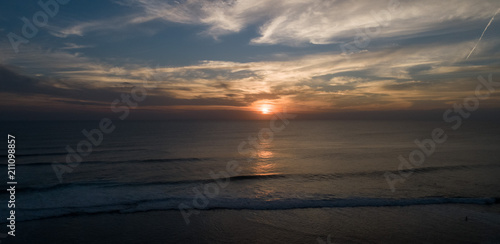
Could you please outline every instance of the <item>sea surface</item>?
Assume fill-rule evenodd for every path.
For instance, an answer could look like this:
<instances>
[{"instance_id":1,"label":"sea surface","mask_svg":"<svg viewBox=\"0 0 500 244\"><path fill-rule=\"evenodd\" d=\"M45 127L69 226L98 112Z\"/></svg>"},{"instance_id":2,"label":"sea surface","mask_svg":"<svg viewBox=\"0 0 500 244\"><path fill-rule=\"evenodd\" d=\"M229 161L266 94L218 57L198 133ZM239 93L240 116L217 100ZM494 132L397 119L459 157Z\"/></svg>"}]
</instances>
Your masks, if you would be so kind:
<instances>
[{"instance_id":1,"label":"sea surface","mask_svg":"<svg viewBox=\"0 0 500 244\"><path fill-rule=\"evenodd\" d=\"M80 164L70 156L70 165L66 159L68 155L67 146L76 151L80 142L88 140L81 130L99 129L99 121L51 121L1 122L2 136L14 135L16 142L16 221L51 218L68 215L82 215L104 213L129 213L162 210L191 209L237 209L266 210L424 205L458 203L482 205L495 204L500 196L500 127L495 123L467 121L457 130L451 129L451 124L442 122L414 121L312 121L290 120L283 130L270 133L270 121L113 121L114 131L103 135L102 142L87 155L82 155ZM418 166L398 168L401 163L399 156L408 159L411 152L419 148L414 141L432 138L430 133L436 128L443 129L447 137L446 143L436 144L435 151ZM2 157L2 187L7 189L7 140L4 139ZM8 191L0 191L0 222L6 223ZM385 176L387 172L406 177L395 183L393 192Z\"/></svg>"}]
</instances>

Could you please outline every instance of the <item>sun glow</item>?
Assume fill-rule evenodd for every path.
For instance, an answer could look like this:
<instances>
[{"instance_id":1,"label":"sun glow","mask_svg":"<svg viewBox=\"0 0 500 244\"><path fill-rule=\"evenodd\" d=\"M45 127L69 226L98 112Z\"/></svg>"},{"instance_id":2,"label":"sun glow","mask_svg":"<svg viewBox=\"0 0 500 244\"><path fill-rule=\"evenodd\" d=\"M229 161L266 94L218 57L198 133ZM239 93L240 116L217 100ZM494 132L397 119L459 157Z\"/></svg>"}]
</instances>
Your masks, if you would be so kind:
<instances>
[{"instance_id":1,"label":"sun glow","mask_svg":"<svg viewBox=\"0 0 500 244\"><path fill-rule=\"evenodd\" d=\"M260 109L263 115L264 114L269 114L273 111L271 111L271 107L268 105L262 105L262 107Z\"/></svg>"}]
</instances>

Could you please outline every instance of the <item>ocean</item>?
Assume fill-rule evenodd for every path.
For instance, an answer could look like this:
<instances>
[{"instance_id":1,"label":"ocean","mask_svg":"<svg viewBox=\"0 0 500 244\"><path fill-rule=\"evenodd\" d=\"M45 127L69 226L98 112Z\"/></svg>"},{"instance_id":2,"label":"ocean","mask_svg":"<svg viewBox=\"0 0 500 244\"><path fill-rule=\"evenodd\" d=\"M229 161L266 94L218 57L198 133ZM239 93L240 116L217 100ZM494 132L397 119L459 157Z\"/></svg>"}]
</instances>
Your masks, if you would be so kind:
<instances>
[{"instance_id":1,"label":"ocean","mask_svg":"<svg viewBox=\"0 0 500 244\"><path fill-rule=\"evenodd\" d=\"M445 122L419 121L316 121L291 120L277 131L268 121L113 121L114 130L109 133L94 134L94 143L81 131L99 128L99 121L41 121L1 122L3 134L16 136L16 219L18 223L71 216L76 218L89 215L142 213L154 211L171 211L188 226L203 217L207 211L234 210L271 211L319 209L362 209L368 213L384 207L397 208L411 206L448 206L453 203L482 206L496 205L500 196L500 127L495 122L467 121L455 131ZM429 139L436 128L443 130L446 141L435 144L434 150L429 155L414 142ZM3 191L0 195L0 222L7 223L7 201L9 192ZM484 218L493 222L495 227L500 226L500 214L491 212ZM418 164L403 164L410 161L410 154L416 150L422 151ZM7 148L2 154L4 172L7 172ZM2 188L9 188L6 175ZM311 243L315 243L317 238L311 238ZM312 216L309 222L315 223Z\"/></svg>"}]
</instances>

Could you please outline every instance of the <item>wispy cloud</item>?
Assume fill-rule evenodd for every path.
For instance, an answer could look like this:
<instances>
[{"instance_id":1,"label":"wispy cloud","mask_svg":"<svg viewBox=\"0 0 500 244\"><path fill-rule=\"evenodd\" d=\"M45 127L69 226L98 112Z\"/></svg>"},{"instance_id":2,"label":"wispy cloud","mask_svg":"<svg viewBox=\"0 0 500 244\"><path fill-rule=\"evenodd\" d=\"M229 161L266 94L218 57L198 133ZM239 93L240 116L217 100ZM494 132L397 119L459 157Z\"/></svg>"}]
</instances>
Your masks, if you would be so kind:
<instances>
[{"instance_id":1,"label":"wispy cloud","mask_svg":"<svg viewBox=\"0 0 500 244\"><path fill-rule=\"evenodd\" d=\"M61 48L62 49L77 49L90 48L94 46L90 45L80 45L73 43L65 43L66 46Z\"/></svg>"},{"instance_id":2,"label":"wispy cloud","mask_svg":"<svg viewBox=\"0 0 500 244\"><path fill-rule=\"evenodd\" d=\"M436 29L459 25L462 20L484 19L490 17L493 9L500 6L500 2L485 0L472 2L459 0L443 2L427 0L415 2L403 1L399 3L401 7L390 6L391 1L363 1L354 3L350 1L312 0L305 1L291 0L251 1L247 0L233 1L217 1L189 0L176 2L172 4L156 0L141 0L136 2L144 11L144 15L133 20L134 23L156 19L161 19L173 22L188 24L196 24L209 26L205 33L215 37L226 34L238 32L252 25L258 25L260 36L251 40L253 44L298 44L302 43L325 44L333 43L343 39L355 36L360 29L379 26L381 20L387 21L386 25L390 26L390 31L382 33L381 37L408 35ZM450 10L449 6L458 6Z\"/></svg>"},{"instance_id":3,"label":"wispy cloud","mask_svg":"<svg viewBox=\"0 0 500 244\"><path fill-rule=\"evenodd\" d=\"M130 26L135 24L133 20L139 16L135 14L136 15L114 16L106 19L86 21L80 21L75 24L71 25L67 27L63 27L49 26L49 32L54 36L62 38L66 38L70 36L84 36L86 33L102 31L117 30L125 29Z\"/></svg>"},{"instance_id":4,"label":"wispy cloud","mask_svg":"<svg viewBox=\"0 0 500 244\"><path fill-rule=\"evenodd\" d=\"M489 19L495 9L500 8L500 2L493 0L465 1L461 0L441 1L426 0L418 1L373 1L365 0L355 2L340 0L242 0L237 1L219 0L208 1L202 0L183 0L171 2L156 0L121 0L122 4L142 10L132 15L111 18L98 21L84 22L53 32L54 35L65 37L69 35L83 35L88 32L110 29L124 29L128 26L159 20L183 24L207 26L204 34L217 38L223 35L239 32L246 28L257 28L260 35L250 40L252 44L279 44L294 45L307 43L318 44L329 44L351 39L358 34L361 29L379 27L382 20L389 28L378 35L379 38L390 37L402 37L425 33L434 30L444 30L453 27L460 27L461 31L465 31L462 21ZM399 3L393 7L394 2Z\"/></svg>"}]
</instances>

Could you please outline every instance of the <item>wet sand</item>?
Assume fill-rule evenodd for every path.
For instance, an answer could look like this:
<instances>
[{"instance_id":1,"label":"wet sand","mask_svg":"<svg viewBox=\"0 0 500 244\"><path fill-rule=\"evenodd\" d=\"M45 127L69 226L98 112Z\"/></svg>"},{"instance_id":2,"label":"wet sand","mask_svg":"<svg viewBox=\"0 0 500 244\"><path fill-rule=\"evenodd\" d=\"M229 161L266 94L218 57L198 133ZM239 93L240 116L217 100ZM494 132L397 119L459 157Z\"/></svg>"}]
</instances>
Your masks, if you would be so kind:
<instances>
[{"instance_id":1,"label":"wet sand","mask_svg":"<svg viewBox=\"0 0 500 244\"><path fill-rule=\"evenodd\" d=\"M313 209L271 210L206 210L190 217L191 223L187 226L179 211L156 211L126 214L122 213L112 213L71 216L22 222L17 223L16 236L3 239L1 243L69 243L73 244L84 243L119 243L123 244L134 243L500 243L500 208L499 204L482 206L476 205L449 204L445 205L429 205L398 207L319 208ZM330 234L330 242L326 241Z\"/></svg>"}]
</instances>

